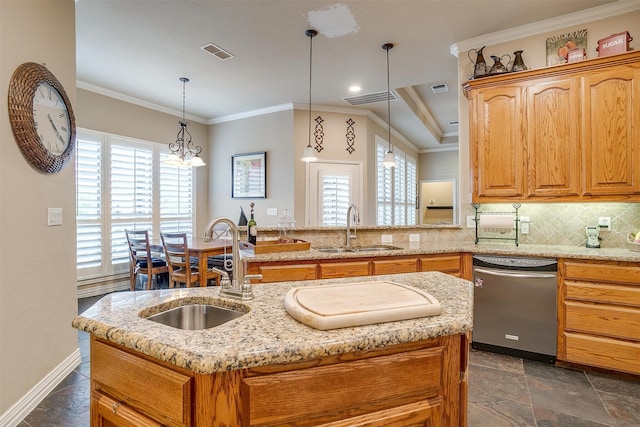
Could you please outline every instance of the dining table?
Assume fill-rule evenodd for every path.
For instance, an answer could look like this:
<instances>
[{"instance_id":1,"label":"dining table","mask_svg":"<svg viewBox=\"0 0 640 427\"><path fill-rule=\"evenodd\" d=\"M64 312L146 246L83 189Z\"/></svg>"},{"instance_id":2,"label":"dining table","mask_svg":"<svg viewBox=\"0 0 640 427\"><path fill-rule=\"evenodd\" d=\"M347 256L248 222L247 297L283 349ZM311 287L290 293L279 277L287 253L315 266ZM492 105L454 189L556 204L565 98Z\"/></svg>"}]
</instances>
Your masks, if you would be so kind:
<instances>
[{"instance_id":1,"label":"dining table","mask_svg":"<svg viewBox=\"0 0 640 427\"><path fill-rule=\"evenodd\" d=\"M208 258L212 256L228 254L231 259L232 251L232 244L231 240L225 239L217 239L209 241L204 241L203 237L187 237L187 244L189 251L190 257L197 257L198 261L198 270L200 274L200 286L207 286L208 279L218 279L220 275L216 271L211 271L208 267ZM149 243L153 252L164 253L164 249L162 243L159 239L155 239Z\"/></svg>"}]
</instances>

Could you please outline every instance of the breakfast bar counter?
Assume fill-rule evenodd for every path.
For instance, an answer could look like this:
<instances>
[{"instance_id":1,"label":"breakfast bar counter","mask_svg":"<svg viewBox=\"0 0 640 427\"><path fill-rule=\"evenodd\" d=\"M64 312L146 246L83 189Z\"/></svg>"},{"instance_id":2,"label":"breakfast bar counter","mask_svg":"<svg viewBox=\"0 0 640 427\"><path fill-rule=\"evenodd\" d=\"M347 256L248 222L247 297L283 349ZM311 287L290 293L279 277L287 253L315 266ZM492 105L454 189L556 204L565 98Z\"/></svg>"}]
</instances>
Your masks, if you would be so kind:
<instances>
[{"instance_id":1,"label":"breakfast bar counter","mask_svg":"<svg viewBox=\"0 0 640 427\"><path fill-rule=\"evenodd\" d=\"M216 288L196 288L114 293L106 296L72 321L73 327L91 333L92 425L139 425L198 426L239 426L312 425L341 426L366 424L371 426L420 425L466 426L468 334L472 330L473 288L470 282L437 272L427 272L368 277L274 283L254 285L255 300L241 301L218 297ZM346 285L365 282L393 282L423 291L436 298L442 307L441 314L428 317L327 330L314 329L293 319L284 308L283 301L289 289L323 285ZM246 312L242 316L212 328L199 330L182 330L148 320L148 316L186 304L207 304L231 308Z\"/></svg>"}]
</instances>

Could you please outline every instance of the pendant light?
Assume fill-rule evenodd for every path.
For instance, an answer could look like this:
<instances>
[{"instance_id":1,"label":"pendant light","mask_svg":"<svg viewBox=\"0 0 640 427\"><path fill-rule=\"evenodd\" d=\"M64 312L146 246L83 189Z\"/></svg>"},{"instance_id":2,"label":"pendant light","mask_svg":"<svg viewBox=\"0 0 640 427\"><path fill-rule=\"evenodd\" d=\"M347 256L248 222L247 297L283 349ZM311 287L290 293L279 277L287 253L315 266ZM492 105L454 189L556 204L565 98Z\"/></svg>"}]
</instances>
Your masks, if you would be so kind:
<instances>
[{"instance_id":1,"label":"pendant light","mask_svg":"<svg viewBox=\"0 0 640 427\"><path fill-rule=\"evenodd\" d=\"M310 42L309 57L309 93L308 116L308 145L304 150L303 155L301 159L306 162L312 162L317 160L317 157L315 151L311 145L311 127L312 129L311 120L312 122L311 115L312 115L311 108L311 104L312 96L311 98L312 78L312 43L313 37L317 36L317 30L310 29L305 31L305 35L309 38Z\"/></svg>"},{"instance_id":2,"label":"pendant light","mask_svg":"<svg viewBox=\"0 0 640 427\"><path fill-rule=\"evenodd\" d=\"M392 151L391 140L390 98L391 98L390 87L389 54L389 50L395 46L391 43L386 43L381 46L386 52L387 76L387 110L388 132L388 151L385 155L383 161L383 165L388 168L395 167L395 157Z\"/></svg>"},{"instance_id":3,"label":"pendant light","mask_svg":"<svg viewBox=\"0 0 640 427\"><path fill-rule=\"evenodd\" d=\"M168 165L182 167L194 167L205 166L205 164L199 156L202 150L202 148L193 144L191 135L187 128L187 124L185 117L185 96L186 84L190 79L181 76L179 80L183 83L183 93L182 120L179 121L180 129L177 135L175 143L169 143L169 149L171 152L163 162Z\"/></svg>"}]
</instances>

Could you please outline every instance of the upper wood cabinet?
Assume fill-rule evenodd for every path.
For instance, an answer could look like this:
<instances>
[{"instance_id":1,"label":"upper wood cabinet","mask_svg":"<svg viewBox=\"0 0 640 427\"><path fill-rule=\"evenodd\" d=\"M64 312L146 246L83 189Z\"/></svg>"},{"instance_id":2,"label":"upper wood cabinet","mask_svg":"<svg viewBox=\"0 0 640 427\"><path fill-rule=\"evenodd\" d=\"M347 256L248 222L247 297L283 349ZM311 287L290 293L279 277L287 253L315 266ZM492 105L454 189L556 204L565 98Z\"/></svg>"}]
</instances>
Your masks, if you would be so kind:
<instances>
[{"instance_id":1,"label":"upper wood cabinet","mask_svg":"<svg viewBox=\"0 0 640 427\"><path fill-rule=\"evenodd\" d=\"M591 195L628 194L636 194L640 192L640 180L638 176L640 164L640 66L635 64L618 66L607 70L591 73L583 77L583 110L585 185L585 193Z\"/></svg>"},{"instance_id":2,"label":"upper wood cabinet","mask_svg":"<svg viewBox=\"0 0 640 427\"><path fill-rule=\"evenodd\" d=\"M470 118L470 149L474 183L473 202L490 202L520 200L543 201L640 201L640 85L640 51L623 54L537 70L512 73L470 81L464 87L468 91Z\"/></svg>"},{"instance_id":3,"label":"upper wood cabinet","mask_svg":"<svg viewBox=\"0 0 640 427\"><path fill-rule=\"evenodd\" d=\"M474 141L472 145L474 179L478 196L520 197L524 195L525 172L524 151L525 139L523 121L525 114L523 107L523 91L521 87L507 85L473 92L472 96L474 109L470 114L475 115Z\"/></svg>"}]
</instances>

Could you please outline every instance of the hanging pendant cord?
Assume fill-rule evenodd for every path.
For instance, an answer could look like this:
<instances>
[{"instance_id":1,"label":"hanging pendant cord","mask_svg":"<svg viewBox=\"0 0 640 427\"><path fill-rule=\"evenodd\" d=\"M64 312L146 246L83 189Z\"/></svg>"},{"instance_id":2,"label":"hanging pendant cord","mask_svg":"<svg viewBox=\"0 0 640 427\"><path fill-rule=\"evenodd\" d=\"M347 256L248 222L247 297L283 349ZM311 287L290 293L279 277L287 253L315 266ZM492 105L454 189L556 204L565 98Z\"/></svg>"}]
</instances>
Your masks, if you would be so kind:
<instances>
[{"instance_id":1,"label":"hanging pendant cord","mask_svg":"<svg viewBox=\"0 0 640 427\"><path fill-rule=\"evenodd\" d=\"M385 45L386 54L387 68L387 94L388 130L388 145L389 143L388 151L391 152L391 133L390 110L390 79L389 56L389 51L394 45L389 43Z\"/></svg>"},{"instance_id":2,"label":"hanging pendant cord","mask_svg":"<svg viewBox=\"0 0 640 427\"><path fill-rule=\"evenodd\" d=\"M308 30L304 33L310 38L309 61L309 86L308 123L308 148L312 147L311 146L311 120L312 115L311 111L312 91L312 57L313 41L313 37L317 35L317 31L313 30Z\"/></svg>"}]
</instances>

